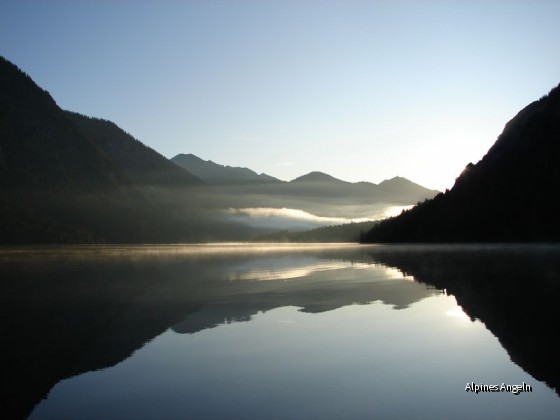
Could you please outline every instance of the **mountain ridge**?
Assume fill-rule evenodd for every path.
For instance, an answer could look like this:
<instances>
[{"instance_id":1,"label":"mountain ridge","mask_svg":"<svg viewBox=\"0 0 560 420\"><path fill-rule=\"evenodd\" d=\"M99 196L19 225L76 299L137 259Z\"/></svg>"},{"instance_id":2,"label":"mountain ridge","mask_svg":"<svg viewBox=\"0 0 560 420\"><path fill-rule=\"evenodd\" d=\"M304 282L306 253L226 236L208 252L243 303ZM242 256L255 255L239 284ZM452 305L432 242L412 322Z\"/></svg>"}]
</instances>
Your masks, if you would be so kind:
<instances>
[{"instance_id":1,"label":"mountain ridge","mask_svg":"<svg viewBox=\"0 0 560 420\"><path fill-rule=\"evenodd\" d=\"M317 172L302 176L299 182L287 182L244 168L231 167L204 161L190 154L190 160L228 172L227 178L231 181L233 172L239 177L236 182L217 185L202 180L133 137L113 122L61 109L49 93L42 89L15 65L2 57L0 61L0 221L0 240L2 244L63 243L154 243L246 240L257 235L269 233L276 226L259 224L247 219L231 217L228 209L288 208L303 211L321 218L356 219L377 217L390 207L405 206L434 195L433 191L417 186L408 190L385 189L371 183L351 183Z\"/></svg>"},{"instance_id":2,"label":"mountain ridge","mask_svg":"<svg viewBox=\"0 0 560 420\"><path fill-rule=\"evenodd\" d=\"M2 57L0 61L0 221L0 239L3 244L109 242L136 242L189 239L196 229L189 222L194 215L170 201L168 191L180 189L187 192L203 183L129 135L113 123L62 110L49 93L42 89L17 66ZM130 149L134 153L122 153L122 149Z\"/></svg>"},{"instance_id":3,"label":"mountain ridge","mask_svg":"<svg viewBox=\"0 0 560 420\"><path fill-rule=\"evenodd\" d=\"M380 187L387 190L405 187L409 188L414 187L421 188L429 191L440 192L436 190L431 190L406 178L399 176L384 180L377 184L367 181L352 182L343 180L321 171L313 171L297 177L289 181L284 181L263 173L259 174L250 168L233 166L217 163L210 160L205 160L191 153L181 153L170 159L172 162L194 174L206 182L213 185L224 185L241 183L245 180L251 181L257 181L255 177L259 177L258 181L263 183L286 183L290 184L307 183L332 183L341 185L369 187ZM236 174L229 172L228 175L234 175L234 179L225 180L222 170L235 170ZM246 178L239 175L246 172ZM218 171L216 174L212 171Z\"/></svg>"},{"instance_id":4,"label":"mountain ridge","mask_svg":"<svg viewBox=\"0 0 560 420\"><path fill-rule=\"evenodd\" d=\"M206 161L196 155L188 153L189 154L179 154L170 159L174 164L188 171L209 184L216 185L244 184L259 183L270 183L283 182L273 177L263 173L259 174L249 168L241 167L234 167L227 165L221 165L210 160Z\"/></svg>"}]
</instances>

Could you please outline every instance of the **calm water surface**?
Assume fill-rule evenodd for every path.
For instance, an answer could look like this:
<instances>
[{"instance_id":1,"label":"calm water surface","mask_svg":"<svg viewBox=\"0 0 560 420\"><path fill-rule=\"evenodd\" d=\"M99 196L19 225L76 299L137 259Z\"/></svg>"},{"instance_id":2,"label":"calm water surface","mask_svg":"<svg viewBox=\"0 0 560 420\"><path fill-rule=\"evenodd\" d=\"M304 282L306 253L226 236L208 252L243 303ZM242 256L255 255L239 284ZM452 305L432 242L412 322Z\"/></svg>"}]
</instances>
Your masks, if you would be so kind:
<instances>
[{"instance_id":1,"label":"calm water surface","mask_svg":"<svg viewBox=\"0 0 560 420\"><path fill-rule=\"evenodd\" d=\"M113 418L559 418L558 361L553 360L555 325L542 322L549 312L540 308L557 300L560 251L557 247L496 246L414 247L392 246L271 246L255 248L243 244L233 245L138 247L79 247L30 249L4 249L0 254L4 314L3 331L7 344L8 394L14 412L36 419ZM533 392L472 393L464 390L468 384L529 384ZM542 297L540 306L533 295Z\"/></svg>"}]
</instances>

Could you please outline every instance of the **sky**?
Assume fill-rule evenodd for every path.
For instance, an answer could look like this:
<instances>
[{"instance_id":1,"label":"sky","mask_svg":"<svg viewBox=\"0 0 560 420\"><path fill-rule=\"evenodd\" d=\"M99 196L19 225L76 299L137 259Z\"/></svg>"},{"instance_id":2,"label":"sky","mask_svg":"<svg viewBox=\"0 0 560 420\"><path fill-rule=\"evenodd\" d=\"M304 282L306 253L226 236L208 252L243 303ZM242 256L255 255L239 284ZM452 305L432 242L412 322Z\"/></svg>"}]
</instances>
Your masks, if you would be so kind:
<instances>
[{"instance_id":1,"label":"sky","mask_svg":"<svg viewBox=\"0 0 560 420\"><path fill-rule=\"evenodd\" d=\"M21 1L0 0L0 54L29 74L62 108L110 120L169 159L179 153L192 153L204 159L233 166L242 166L286 180L317 170L347 181L377 182L401 175L426 187L442 190L449 188L468 162L477 162L493 144L507 122L525 106L549 92L560 80L560 0L412 1L321 0L87 1Z\"/></svg>"}]
</instances>

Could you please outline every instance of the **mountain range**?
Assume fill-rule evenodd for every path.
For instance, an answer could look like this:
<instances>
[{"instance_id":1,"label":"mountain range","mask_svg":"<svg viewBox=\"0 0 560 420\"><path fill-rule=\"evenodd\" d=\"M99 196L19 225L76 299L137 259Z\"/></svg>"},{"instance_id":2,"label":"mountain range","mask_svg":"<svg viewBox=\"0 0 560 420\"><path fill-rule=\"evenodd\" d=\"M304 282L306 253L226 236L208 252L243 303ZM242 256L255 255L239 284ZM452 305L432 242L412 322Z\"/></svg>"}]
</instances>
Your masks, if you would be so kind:
<instances>
[{"instance_id":1,"label":"mountain range","mask_svg":"<svg viewBox=\"0 0 560 420\"><path fill-rule=\"evenodd\" d=\"M522 109L505 127L498 139L481 160L475 164L469 163L460 175L451 189L419 205L395 218L380 223L364 236L366 242L519 242L560 241L560 222L554 202L560 187L560 84L546 95Z\"/></svg>"},{"instance_id":2,"label":"mountain range","mask_svg":"<svg viewBox=\"0 0 560 420\"><path fill-rule=\"evenodd\" d=\"M368 212L364 209L353 212L345 208L351 206L370 205L372 209L380 204L409 205L436 195L438 191L430 190L402 177L395 177L377 184L369 182L359 182L353 183L341 180L323 172L314 171L296 178L288 182L280 180L264 173L259 174L247 168L227 166L204 160L192 154L180 154L170 159L176 164L197 176L223 198L229 197L229 207L256 207L299 208L317 215L330 216L365 217ZM340 213L332 210L337 207L343 209ZM235 197L242 197L242 203Z\"/></svg>"},{"instance_id":3,"label":"mountain range","mask_svg":"<svg viewBox=\"0 0 560 420\"><path fill-rule=\"evenodd\" d=\"M323 217L319 223L330 223L331 218L378 217L387 207L412 204L437 193L401 178L385 181L378 185L367 183L348 183L320 173L310 173L288 183L246 168L230 167L203 160L193 155L179 155L170 160L140 142L112 122L62 110L51 96L15 65L0 56L0 221L0 244L107 242L111 243L180 242L230 240L246 240L253 236L272 232L276 226L251 223L251 218L232 216L230 209L258 208L295 209L311 213L310 217Z\"/></svg>"},{"instance_id":4,"label":"mountain range","mask_svg":"<svg viewBox=\"0 0 560 420\"><path fill-rule=\"evenodd\" d=\"M192 154L179 154L170 159L172 162L193 174L208 184L213 185L247 184L256 183L266 183L283 182L275 178L264 173L258 174L249 168L234 167L218 164L211 161L206 161Z\"/></svg>"},{"instance_id":5,"label":"mountain range","mask_svg":"<svg viewBox=\"0 0 560 420\"><path fill-rule=\"evenodd\" d=\"M135 242L187 241L197 239L215 223L200 223L199 210L188 200L195 189L203 185L202 181L135 139L111 122L87 117L60 109L52 97L12 63L1 57L0 62L0 221L0 236L2 243Z\"/></svg>"},{"instance_id":6,"label":"mountain range","mask_svg":"<svg viewBox=\"0 0 560 420\"><path fill-rule=\"evenodd\" d=\"M208 185L243 185L266 184L270 188L270 184L283 184L282 191L290 190L295 193L303 186L312 186L316 188L325 187L331 194L333 188L340 187L348 189L353 189L360 192L368 191L375 194L389 194L394 201L394 196L403 196L406 201L427 197L438 192L427 189L403 177L395 177L377 184L369 182L360 182L352 183L344 181L322 172L314 171L296 178L289 182L283 181L264 173L259 174L249 168L228 166L204 160L194 154L179 154L170 159L172 162L196 176Z\"/></svg>"}]
</instances>

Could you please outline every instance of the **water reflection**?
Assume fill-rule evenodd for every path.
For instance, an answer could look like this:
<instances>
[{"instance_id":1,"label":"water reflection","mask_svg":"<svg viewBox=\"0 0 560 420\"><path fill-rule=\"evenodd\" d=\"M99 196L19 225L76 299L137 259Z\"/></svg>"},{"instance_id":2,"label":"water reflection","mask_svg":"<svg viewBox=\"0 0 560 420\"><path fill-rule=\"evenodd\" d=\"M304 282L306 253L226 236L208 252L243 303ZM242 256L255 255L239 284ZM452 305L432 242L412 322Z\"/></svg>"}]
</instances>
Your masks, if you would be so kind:
<instances>
[{"instance_id":1,"label":"water reflection","mask_svg":"<svg viewBox=\"0 0 560 420\"><path fill-rule=\"evenodd\" d=\"M455 296L462 309L473 319L480 319L491 332L496 335L512 360L536 378L545 382L559 393L560 389L560 364L557 357L559 348L555 333L560 330L560 321L555 313L560 295L560 245L502 245L400 246L377 248L373 257L379 262L394 267L414 277L416 281L435 286Z\"/></svg>"},{"instance_id":2,"label":"water reflection","mask_svg":"<svg viewBox=\"0 0 560 420\"><path fill-rule=\"evenodd\" d=\"M338 349L338 357L352 358L362 353L361 366L366 362L365 355L381 357L380 349L409 359L432 329L447 332L478 324L465 319L479 319L497 336L514 361L535 377L557 388L559 375L554 336L558 324L553 314L558 290L560 251L554 247L497 247L301 246L271 245L257 248L222 244L209 246L89 247L74 248L11 249L0 252L3 355L6 362L2 397L4 412L19 417L29 412L59 380L120 363L155 337L160 337L132 358L131 376L160 369L135 358L138 354L147 359L173 352L173 370L192 370L191 349L167 348L168 342L218 331L229 326L247 325L247 336L233 334L228 343L274 344L288 354L306 350L315 356L301 363L314 363L319 347L288 347L295 342L320 339L309 326L297 339L280 333L276 326L314 325L334 342L313 344ZM477 365L477 357L466 361L464 352L451 358L449 346L466 339L477 342L481 335L459 335L449 338L428 364L449 360L446 370L454 368L459 377ZM405 380L420 386L427 365L400 368L393 358L386 358L383 376L388 381ZM216 397L212 380L201 381L196 396L200 402ZM377 386L353 368L341 380L359 383L367 389ZM314 382L314 394L291 403L300 409L327 394ZM206 372L220 376L230 372L233 388L236 369L220 364ZM290 383L279 370L268 372L274 383ZM325 365L309 375L326 380L330 369ZM381 323L388 327L367 332L369 338L365 341L363 327ZM419 308L431 315L419 325L414 316ZM393 404L411 395L385 395ZM388 328L406 317L402 331ZM210 345L197 350L203 354L218 351ZM255 319L271 322L255 330ZM261 333L268 328L273 336L264 339ZM434 350L435 341L425 348L426 355ZM86 404L82 396L72 395L72 399ZM443 293L455 295L460 306ZM269 408L280 402L268 399ZM119 394L100 379L106 389ZM357 399L339 390L344 398ZM162 391L151 390L155 399ZM409 314L395 319L395 313ZM286 392L284 387L269 391ZM375 378L380 372L368 371Z\"/></svg>"}]
</instances>

